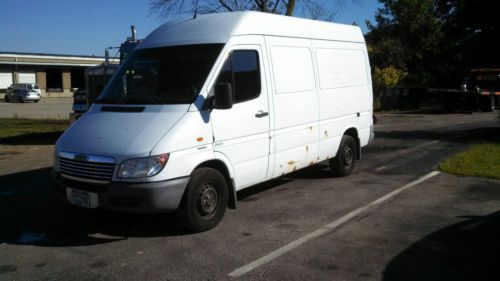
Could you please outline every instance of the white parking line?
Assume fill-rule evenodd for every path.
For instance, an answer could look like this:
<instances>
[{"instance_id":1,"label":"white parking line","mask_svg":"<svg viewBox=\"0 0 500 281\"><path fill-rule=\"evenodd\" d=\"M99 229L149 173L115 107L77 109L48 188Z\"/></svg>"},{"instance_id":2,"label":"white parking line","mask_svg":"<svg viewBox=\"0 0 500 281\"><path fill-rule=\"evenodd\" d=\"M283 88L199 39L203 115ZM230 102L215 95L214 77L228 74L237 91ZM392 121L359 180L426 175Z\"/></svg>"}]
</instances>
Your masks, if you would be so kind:
<instances>
[{"instance_id":1,"label":"white parking line","mask_svg":"<svg viewBox=\"0 0 500 281\"><path fill-rule=\"evenodd\" d=\"M376 169L375 170L375 171L379 171L383 170L387 168L386 166L382 166Z\"/></svg>"},{"instance_id":2,"label":"white parking line","mask_svg":"<svg viewBox=\"0 0 500 281\"><path fill-rule=\"evenodd\" d=\"M437 171L433 171L423 176L418 179L407 184L379 198L364 206L359 208L336 220L282 247L254 261L235 270L228 274L229 277L239 277L251 271L264 264L269 262L282 255L298 247L308 241L316 238L335 229L341 225L367 210L388 200L402 192L427 180L441 173Z\"/></svg>"}]
</instances>

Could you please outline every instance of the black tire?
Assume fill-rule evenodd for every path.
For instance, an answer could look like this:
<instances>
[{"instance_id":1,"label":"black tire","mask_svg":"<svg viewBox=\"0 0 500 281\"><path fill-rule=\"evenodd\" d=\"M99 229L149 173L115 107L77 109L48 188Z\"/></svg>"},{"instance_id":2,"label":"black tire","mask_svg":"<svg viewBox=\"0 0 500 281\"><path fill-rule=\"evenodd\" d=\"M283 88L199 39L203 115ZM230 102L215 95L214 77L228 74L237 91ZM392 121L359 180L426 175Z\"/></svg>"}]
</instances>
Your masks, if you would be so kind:
<instances>
[{"instance_id":1,"label":"black tire","mask_svg":"<svg viewBox=\"0 0 500 281\"><path fill-rule=\"evenodd\" d=\"M355 163L357 158L357 145L355 140L351 136L345 135L341 138L341 142L337 154L334 158L330 159L330 166L333 176L343 177L347 176L352 173L355 167Z\"/></svg>"},{"instance_id":2,"label":"black tire","mask_svg":"<svg viewBox=\"0 0 500 281\"><path fill-rule=\"evenodd\" d=\"M483 97L481 105L481 111L486 112L493 112L495 109L495 100L494 96L485 96L487 97Z\"/></svg>"},{"instance_id":3,"label":"black tire","mask_svg":"<svg viewBox=\"0 0 500 281\"><path fill-rule=\"evenodd\" d=\"M38 103L40 101L38 100L34 100L34 103Z\"/></svg>"},{"instance_id":4,"label":"black tire","mask_svg":"<svg viewBox=\"0 0 500 281\"><path fill-rule=\"evenodd\" d=\"M496 105L495 98L496 97L492 96L490 98L490 103L489 103L490 105L488 111L488 112L492 112L496 109Z\"/></svg>"},{"instance_id":5,"label":"black tire","mask_svg":"<svg viewBox=\"0 0 500 281\"><path fill-rule=\"evenodd\" d=\"M8 99L7 95L5 95L4 100L5 103L8 103L9 101L9 97Z\"/></svg>"},{"instance_id":6,"label":"black tire","mask_svg":"<svg viewBox=\"0 0 500 281\"><path fill-rule=\"evenodd\" d=\"M217 170L210 168L199 168L192 173L191 178L187 186L180 205L176 213L177 219L181 226L195 232L202 232L214 228L222 219L226 211L228 199L228 192L226 180Z\"/></svg>"}]
</instances>

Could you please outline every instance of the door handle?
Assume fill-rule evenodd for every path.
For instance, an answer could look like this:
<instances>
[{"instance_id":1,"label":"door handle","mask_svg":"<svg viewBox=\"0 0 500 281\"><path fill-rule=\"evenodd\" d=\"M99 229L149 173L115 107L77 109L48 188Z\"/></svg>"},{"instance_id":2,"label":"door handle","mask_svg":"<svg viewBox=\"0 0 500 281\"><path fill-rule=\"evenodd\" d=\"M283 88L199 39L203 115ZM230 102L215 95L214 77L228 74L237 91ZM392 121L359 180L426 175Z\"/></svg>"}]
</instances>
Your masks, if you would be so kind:
<instances>
[{"instance_id":1,"label":"door handle","mask_svg":"<svg viewBox=\"0 0 500 281\"><path fill-rule=\"evenodd\" d=\"M255 115L256 118L260 118L263 117L268 116L269 113L267 112L262 111L264 110L259 110Z\"/></svg>"}]
</instances>

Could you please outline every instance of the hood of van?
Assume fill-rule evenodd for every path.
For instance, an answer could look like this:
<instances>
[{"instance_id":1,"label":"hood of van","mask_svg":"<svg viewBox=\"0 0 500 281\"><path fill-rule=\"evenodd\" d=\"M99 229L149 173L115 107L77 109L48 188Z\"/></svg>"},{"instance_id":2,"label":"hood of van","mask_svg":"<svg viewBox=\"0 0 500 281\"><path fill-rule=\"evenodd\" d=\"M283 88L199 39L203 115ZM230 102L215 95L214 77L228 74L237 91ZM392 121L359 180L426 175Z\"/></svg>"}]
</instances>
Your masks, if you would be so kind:
<instances>
[{"instance_id":1,"label":"hood of van","mask_svg":"<svg viewBox=\"0 0 500 281\"><path fill-rule=\"evenodd\" d=\"M86 113L70 126L59 139L56 144L56 151L72 152L76 153L97 155L114 157L117 163L125 159L149 156L153 148L160 140L182 117L188 111L189 105L162 105L128 106L124 109L114 105L93 105L87 113ZM127 108L132 108L135 110L127 110ZM142 112L133 112L142 110ZM112 109L110 113L109 108Z\"/></svg>"}]
</instances>

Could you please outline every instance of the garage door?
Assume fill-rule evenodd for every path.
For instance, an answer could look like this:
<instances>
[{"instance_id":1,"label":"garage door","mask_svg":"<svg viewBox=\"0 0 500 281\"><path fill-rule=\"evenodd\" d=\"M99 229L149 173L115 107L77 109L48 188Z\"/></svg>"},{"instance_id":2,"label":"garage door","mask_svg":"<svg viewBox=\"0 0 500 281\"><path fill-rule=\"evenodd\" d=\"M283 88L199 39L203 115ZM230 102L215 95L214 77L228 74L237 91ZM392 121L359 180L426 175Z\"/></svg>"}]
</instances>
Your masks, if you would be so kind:
<instances>
[{"instance_id":1,"label":"garage door","mask_svg":"<svg viewBox=\"0 0 500 281\"><path fill-rule=\"evenodd\" d=\"M13 77L11 72L0 72L0 89L5 89L9 87L13 82Z\"/></svg>"},{"instance_id":2,"label":"garage door","mask_svg":"<svg viewBox=\"0 0 500 281\"><path fill-rule=\"evenodd\" d=\"M20 72L19 75L19 83L36 83L36 76L34 72Z\"/></svg>"}]
</instances>

